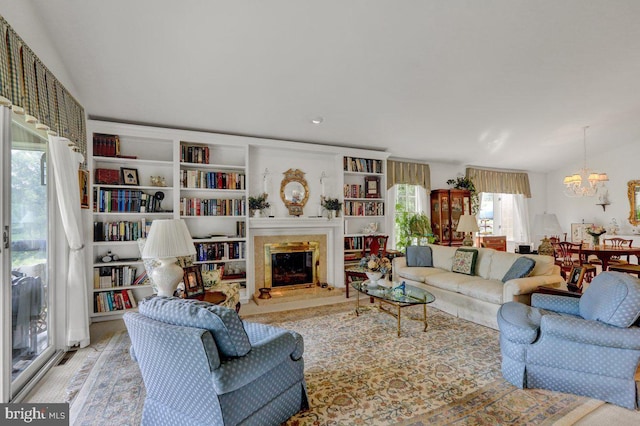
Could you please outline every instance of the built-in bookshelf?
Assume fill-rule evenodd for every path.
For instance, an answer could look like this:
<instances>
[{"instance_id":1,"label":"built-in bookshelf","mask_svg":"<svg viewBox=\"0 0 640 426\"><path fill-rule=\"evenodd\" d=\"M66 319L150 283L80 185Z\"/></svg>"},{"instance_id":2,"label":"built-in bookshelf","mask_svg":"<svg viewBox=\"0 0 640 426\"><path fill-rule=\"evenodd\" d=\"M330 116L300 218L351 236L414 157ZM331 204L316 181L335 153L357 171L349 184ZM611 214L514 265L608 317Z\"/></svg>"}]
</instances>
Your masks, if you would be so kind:
<instances>
[{"instance_id":1,"label":"built-in bookshelf","mask_svg":"<svg viewBox=\"0 0 640 426\"><path fill-rule=\"evenodd\" d=\"M246 168L248 147L218 142L220 135L89 120L88 127L90 140L89 165L91 173L91 227L88 231L92 257L90 264L92 303L90 314L94 319L108 319L129 309L135 309L139 300L152 294L152 289L146 280L137 240L147 236L153 220L160 218L183 218L193 237L196 250L201 256L194 261L204 270L223 269L222 279L228 282L238 282L242 289L246 288L246 236L247 211Z\"/></svg>"}]
</instances>

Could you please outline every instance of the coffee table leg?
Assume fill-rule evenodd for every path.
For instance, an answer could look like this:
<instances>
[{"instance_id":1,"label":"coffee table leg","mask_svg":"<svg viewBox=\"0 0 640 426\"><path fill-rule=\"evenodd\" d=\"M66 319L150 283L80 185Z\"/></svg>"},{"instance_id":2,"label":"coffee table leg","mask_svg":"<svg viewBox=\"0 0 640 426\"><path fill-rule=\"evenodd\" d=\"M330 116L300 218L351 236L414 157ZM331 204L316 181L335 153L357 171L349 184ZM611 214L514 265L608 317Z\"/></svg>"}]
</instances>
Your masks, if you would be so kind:
<instances>
[{"instance_id":1,"label":"coffee table leg","mask_svg":"<svg viewBox=\"0 0 640 426\"><path fill-rule=\"evenodd\" d=\"M358 291L356 291L356 316L359 316L359 296L360 292Z\"/></svg>"},{"instance_id":2,"label":"coffee table leg","mask_svg":"<svg viewBox=\"0 0 640 426\"><path fill-rule=\"evenodd\" d=\"M397 326L398 328L397 333L399 338L401 334L401 307L398 305L397 311L398 309L397 318L398 323Z\"/></svg>"},{"instance_id":3,"label":"coffee table leg","mask_svg":"<svg viewBox=\"0 0 640 426\"><path fill-rule=\"evenodd\" d=\"M427 319L427 311L426 304L423 304L424 314L424 330L422 331L426 332L428 326Z\"/></svg>"}]
</instances>

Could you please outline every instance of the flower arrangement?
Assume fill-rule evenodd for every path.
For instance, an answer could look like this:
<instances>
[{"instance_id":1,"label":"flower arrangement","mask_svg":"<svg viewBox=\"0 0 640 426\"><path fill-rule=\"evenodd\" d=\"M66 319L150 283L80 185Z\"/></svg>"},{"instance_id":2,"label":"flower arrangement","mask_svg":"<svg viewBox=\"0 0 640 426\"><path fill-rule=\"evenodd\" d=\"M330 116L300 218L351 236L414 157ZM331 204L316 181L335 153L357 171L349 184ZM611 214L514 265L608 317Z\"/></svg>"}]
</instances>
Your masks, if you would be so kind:
<instances>
[{"instance_id":1,"label":"flower arrangement","mask_svg":"<svg viewBox=\"0 0 640 426\"><path fill-rule=\"evenodd\" d=\"M328 210L332 210L336 211L341 210L342 204L337 198L326 198L322 203L323 207Z\"/></svg>"},{"instance_id":2,"label":"flower arrangement","mask_svg":"<svg viewBox=\"0 0 640 426\"><path fill-rule=\"evenodd\" d=\"M384 257L380 257L374 254L366 256L361 259L359 265L367 271L370 272L379 272L383 274L388 273L391 269L391 262L388 258Z\"/></svg>"},{"instance_id":3,"label":"flower arrangement","mask_svg":"<svg viewBox=\"0 0 640 426\"><path fill-rule=\"evenodd\" d=\"M255 196L249 196L248 201L249 199L249 209L252 210L262 210L270 207L270 203L266 201L268 194L264 193L263 193L259 195L254 197Z\"/></svg>"},{"instance_id":4,"label":"flower arrangement","mask_svg":"<svg viewBox=\"0 0 640 426\"><path fill-rule=\"evenodd\" d=\"M598 237L603 234L606 233L606 229L604 227L600 226L590 226L585 229L587 233L593 237Z\"/></svg>"}]
</instances>

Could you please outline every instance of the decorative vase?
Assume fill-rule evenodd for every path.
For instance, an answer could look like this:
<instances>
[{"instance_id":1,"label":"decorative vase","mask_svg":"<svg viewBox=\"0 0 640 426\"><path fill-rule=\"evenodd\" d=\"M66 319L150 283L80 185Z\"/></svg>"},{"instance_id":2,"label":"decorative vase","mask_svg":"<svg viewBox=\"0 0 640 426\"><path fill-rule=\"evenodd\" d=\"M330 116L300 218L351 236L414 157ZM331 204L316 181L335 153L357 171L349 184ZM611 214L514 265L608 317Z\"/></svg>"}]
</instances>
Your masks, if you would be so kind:
<instances>
[{"instance_id":1,"label":"decorative vase","mask_svg":"<svg viewBox=\"0 0 640 426\"><path fill-rule=\"evenodd\" d=\"M253 217L255 218L259 218L263 215L262 214L261 210L257 209L253 211Z\"/></svg>"},{"instance_id":2,"label":"decorative vase","mask_svg":"<svg viewBox=\"0 0 640 426\"><path fill-rule=\"evenodd\" d=\"M596 235L598 236L592 236L593 240L593 247L598 249L600 240L600 235Z\"/></svg>"},{"instance_id":3,"label":"decorative vase","mask_svg":"<svg viewBox=\"0 0 640 426\"><path fill-rule=\"evenodd\" d=\"M333 219L335 212L334 210L327 210L327 216L328 220L329 220Z\"/></svg>"},{"instance_id":4,"label":"decorative vase","mask_svg":"<svg viewBox=\"0 0 640 426\"><path fill-rule=\"evenodd\" d=\"M368 278L371 283L378 283L378 282L381 278L383 274L381 272L377 271L367 271L365 272Z\"/></svg>"}]
</instances>

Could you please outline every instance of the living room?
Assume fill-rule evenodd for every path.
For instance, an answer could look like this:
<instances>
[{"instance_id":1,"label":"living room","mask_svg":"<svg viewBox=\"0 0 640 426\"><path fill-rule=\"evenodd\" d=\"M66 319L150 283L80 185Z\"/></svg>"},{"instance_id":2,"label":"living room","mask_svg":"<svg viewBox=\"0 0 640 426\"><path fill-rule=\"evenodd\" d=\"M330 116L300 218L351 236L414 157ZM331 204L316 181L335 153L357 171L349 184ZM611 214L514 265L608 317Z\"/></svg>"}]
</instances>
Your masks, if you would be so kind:
<instances>
[{"instance_id":1,"label":"living room","mask_svg":"<svg viewBox=\"0 0 640 426\"><path fill-rule=\"evenodd\" d=\"M271 206L263 218L244 218L252 238L281 234L298 218L296 235L322 234L328 243L318 280L340 292L344 289L343 258L344 215L328 221L320 204L323 196L343 199L344 172L341 159L347 157L403 161L429 166L429 189L449 188L447 181L465 175L468 167L527 174L531 192L525 207L530 220L529 241L509 240L510 251L520 243L539 246L533 218L546 212L556 215L562 232L571 235L572 224L619 225L618 235L632 235L636 228L630 222L628 182L639 179L634 162L640 152L637 89L640 64L633 53L640 38L634 22L640 11L634 1L579 3L491 1L482 6L459 2L432 1L391 6L382 1L315 5L282 1L267 5L248 2L183 5L116 1L109 5L37 1L0 2L0 15L80 105L87 120L85 158L90 170L93 133L119 135L125 147L129 136L171 141L170 161L177 161L181 141L220 144L242 150L247 197L267 191ZM309 197L301 217L292 216L280 196L283 174L290 168L304 171ZM563 180L585 166L608 176L597 197L567 197ZM253 253L246 263L246 285L240 313L255 312L246 309L250 300L259 294ZM178 174L181 168L175 163L165 175L176 189L164 190L167 202L179 203ZM107 249L87 240L86 274L91 278L94 257ZM55 221L56 243L51 248L63 260L67 254L61 222ZM375 219L386 233L391 233L393 205L386 194L385 217ZM89 208L81 212L85 232L96 219ZM61 349L66 346L66 323L58 316ZM66 281L66 266L55 271L56 281ZM91 346L95 331L103 317L93 316ZM359 229L370 222L358 218L350 223ZM61 295L60 314L66 316L66 295ZM3 384L3 403L10 399L9 385ZM120 253L121 258L133 256L133 245ZM139 168L142 177L148 178L152 168ZM208 235L219 233L218 224L207 230ZM383 192L388 176L380 176ZM141 155L156 155L151 147Z\"/></svg>"}]
</instances>

